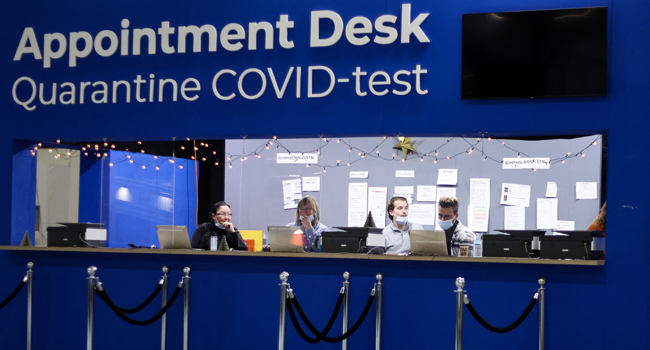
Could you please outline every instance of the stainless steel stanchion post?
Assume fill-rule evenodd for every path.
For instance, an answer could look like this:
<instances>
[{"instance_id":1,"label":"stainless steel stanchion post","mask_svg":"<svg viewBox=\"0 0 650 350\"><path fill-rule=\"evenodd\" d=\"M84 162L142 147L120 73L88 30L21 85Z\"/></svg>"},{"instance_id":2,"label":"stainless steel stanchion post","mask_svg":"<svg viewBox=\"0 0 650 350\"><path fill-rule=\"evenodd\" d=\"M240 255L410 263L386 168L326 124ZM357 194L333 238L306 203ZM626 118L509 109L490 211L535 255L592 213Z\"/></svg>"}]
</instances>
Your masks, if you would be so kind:
<instances>
[{"instance_id":1,"label":"stainless steel stanchion post","mask_svg":"<svg viewBox=\"0 0 650 350\"><path fill-rule=\"evenodd\" d=\"M90 266L87 270L89 275L88 280L88 310L87 333L87 350L93 350L93 328L94 306L94 290L96 282L98 278L95 275L97 268L94 266Z\"/></svg>"},{"instance_id":2,"label":"stainless steel stanchion post","mask_svg":"<svg viewBox=\"0 0 650 350\"><path fill-rule=\"evenodd\" d=\"M162 299L162 305L164 309L167 301L167 296L168 286L167 288L168 281L168 277L167 273L169 272L169 268L165 265L162 269L163 273L162 280L163 278ZM166 350L166 312L161 319L161 350Z\"/></svg>"},{"instance_id":3,"label":"stainless steel stanchion post","mask_svg":"<svg viewBox=\"0 0 650 350\"><path fill-rule=\"evenodd\" d=\"M27 266L29 270L27 272L28 293L27 300L27 350L31 350L32 334L32 300L33 286L32 284L33 270L34 262L28 262Z\"/></svg>"},{"instance_id":4,"label":"stainless steel stanchion post","mask_svg":"<svg viewBox=\"0 0 650 350\"><path fill-rule=\"evenodd\" d=\"M381 315L382 293L382 286L383 274L379 272L376 276L377 280L376 289L376 345L375 349L380 350L381 346Z\"/></svg>"},{"instance_id":5,"label":"stainless steel stanchion post","mask_svg":"<svg viewBox=\"0 0 650 350\"><path fill-rule=\"evenodd\" d=\"M455 350L462 350L462 342L463 320L464 294L466 292L463 290L465 283L464 278L458 277L455 283L457 288L454 292L457 294L456 317L456 331L455 346Z\"/></svg>"},{"instance_id":6,"label":"stainless steel stanchion post","mask_svg":"<svg viewBox=\"0 0 650 350\"><path fill-rule=\"evenodd\" d=\"M346 280L343 282L344 288L343 315L343 325L342 334L346 333L348 329L348 322L349 300L349 284L350 272L344 272L343 277ZM342 350L347 350L347 339L342 340Z\"/></svg>"},{"instance_id":7,"label":"stainless steel stanchion post","mask_svg":"<svg viewBox=\"0 0 650 350\"><path fill-rule=\"evenodd\" d=\"M544 286L546 282L545 278L538 278L538 282L540 286L539 291L539 305L540 309L539 318L539 350L544 350L544 340L545 334L544 336L545 309L545 290Z\"/></svg>"},{"instance_id":8,"label":"stainless steel stanchion post","mask_svg":"<svg viewBox=\"0 0 650 350\"><path fill-rule=\"evenodd\" d=\"M189 308L190 276L189 278L190 271L190 267L184 267L183 271L185 275L183 278L184 286L184 311L183 334L183 350L189 350Z\"/></svg>"},{"instance_id":9,"label":"stainless steel stanchion post","mask_svg":"<svg viewBox=\"0 0 650 350\"><path fill-rule=\"evenodd\" d=\"M285 350L285 338L286 312L287 292L287 288L290 286L287 282L289 278L289 273L285 272L280 273L280 278L282 282L280 285L281 287L280 315L279 322L279 337L278 350Z\"/></svg>"}]
</instances>

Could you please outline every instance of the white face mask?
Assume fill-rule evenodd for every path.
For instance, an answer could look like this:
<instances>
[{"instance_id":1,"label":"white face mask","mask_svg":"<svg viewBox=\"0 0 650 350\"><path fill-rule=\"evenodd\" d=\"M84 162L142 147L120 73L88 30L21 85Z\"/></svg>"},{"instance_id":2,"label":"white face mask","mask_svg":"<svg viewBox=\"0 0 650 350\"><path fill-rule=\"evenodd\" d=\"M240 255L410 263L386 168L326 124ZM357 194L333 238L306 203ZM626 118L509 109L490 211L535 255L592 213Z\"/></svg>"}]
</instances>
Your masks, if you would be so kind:
<instances>
[{"instance_id":1,"label":"white face mask","mask_svg":"<svg viewBox=\"0 0 650 350\"><path fill-rule=\"evenodd\" d=\"M314 215L313 214L308 216L311 222L312 221L314 220ZM300 221L301 220L304 218L301 214L299 217Z\"/></svg>"},{"instance_id":2,"label":"white face mask","mask_svg":"<svg viewBox=\"0 0 650 350\"><path fill-rule=\"evenodd\" d=\"M453 220L447 220L445 221L438 219L438 224L443 230L447 230L451 228L453 225Z\"/></svg>"},{"instance_id":3,"label":"white face mask","mask_svg":"<svg viewBox=\"0 0 650 350\"><path fill-rule=\"evenodd\" d=\"M407 223L408 221L408 216L403 217L399 216L396 216L395 219L396 223L400 224L398 225L403 225Z\"/></svg>"}]
</instances>

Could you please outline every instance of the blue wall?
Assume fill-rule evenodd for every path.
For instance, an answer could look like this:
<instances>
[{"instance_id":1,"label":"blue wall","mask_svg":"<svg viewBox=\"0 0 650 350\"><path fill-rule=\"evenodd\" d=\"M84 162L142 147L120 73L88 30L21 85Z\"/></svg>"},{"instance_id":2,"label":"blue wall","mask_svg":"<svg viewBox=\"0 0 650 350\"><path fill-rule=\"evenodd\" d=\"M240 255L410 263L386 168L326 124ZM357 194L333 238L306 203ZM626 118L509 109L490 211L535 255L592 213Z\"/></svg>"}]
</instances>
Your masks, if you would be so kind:
<instances>
[{"instance_id":1,"label":"blue wall","mask_svg":"<svg viewBox=\"0 0 650 350\"><path fill-rule=\"evenodd\" d=\"M193 267L192 349L275 348L277 331L278 274L286 269L309 314L323 316L314 322L323 325L344 271L353 272L353 319L366 297L376 271L386 273L384 348L450 348L453 343L453 278L464 275L474 306L493 323L503 325L515 318L533 294L538 276L548 278L547 349L589 348L593 349L648 348L648 266L650 185L650 165L645 162L650 71L649 3L645 1L534 0L525 3L499 0L450 2L412 1L412 18L423 12L431 13L421 27L432 42L404 44L354 46L343 40L329 48L309 48L309 12L327 9L339 13L345 22L360 14L372 20L387 13L400 17L400 1L286 1L282 3L254 1L115 1L108 3L42 1L5 3L0 24L4 41L1 48L0 95L4 115L0 141L4 164L11 164L14 140L126 140L169 140L173 137L205 138L289 136L395 134L476 135L484 130L500 136L584 134L601 133L609 136L608 169L608 227L607 266L599 267L526 266L520 265L302 259L94 254L90 253L0 252L8 283L0 285L0 295L8 294L21 277L27 260L36 261L35 349L84 349L86 267L94 263L115 300L125 305L143 299L152 289L162 264L171 266L179 279L182 266ZM607 5L610 18L610 57L609 92L606 97L534 100L460 101L461 14L467 13ZM25 55L21 61L12 61L25 27L33 27L42 50L44 33L88 31L94 36L105 28L119 34L121 19L128 18L132 28L158 28L163 20L172 26L213 24L220 33L225 23L276 22L281 14L288 14L296 27L290 33L295 49L280 49L276 34L274 50L229 52L219 45L217 52L198 53L162 54L159 41L156 55L101 57L95 53L78 60L78 67L68 67L68 54L43 69L43 61ZM51 83L73 82L79 90L79 82L145 79L151 74L180 81L192 76L202 83L198 101L172 100L168 89L163 102L136 102L124 103L123 89L117 103L92 104L89 86L83 104L36 105L35 111L28 111L12 99L13 83L23 75L45 85L44 99L50 96ZM421 83L429 92L422 96L413 91L406 96L356 96L353 83L339 84L328 97L307 99L307 66L324 65L348 79L357 65L367 72L413 70L417 64L428 70ZM283 99L276 98L267 73L267 93L253 101L238 96L227 102L212 95L211 79L220 69L233 69L238 76L223 75L218 88L226 94L236 90L236 80L246 68L272 69L283 78L290 66L302 66L301 97L296 99L295 80L290 83ZM157 347L159 327L134 328L112 316L104 305L98 305L96 349L105 349ZM518 349L536 346L536 310L520 328L506 335L492 335L466 316L465 348ZM24 294L0 316L0 336L10 349L22 347ZM0 169L0 215L8 233L11 225L11 168ZM371 322L363 326L350 342L351 348L371 348L374 331ZM180 345L180 307L174 307L170 315L170 347ZM305 346L290 327L287 340L292 349ZM260 86L255 75L249 75L243 88L252 93ZM22 83L16 92L22 99L29 99L28 84ZM0 244L10 244L10 234L0 237ZM315 91L325 90L323 80L317 80ZM339 348L322 343L321 348Z\"/></svg>"}]
</instances>

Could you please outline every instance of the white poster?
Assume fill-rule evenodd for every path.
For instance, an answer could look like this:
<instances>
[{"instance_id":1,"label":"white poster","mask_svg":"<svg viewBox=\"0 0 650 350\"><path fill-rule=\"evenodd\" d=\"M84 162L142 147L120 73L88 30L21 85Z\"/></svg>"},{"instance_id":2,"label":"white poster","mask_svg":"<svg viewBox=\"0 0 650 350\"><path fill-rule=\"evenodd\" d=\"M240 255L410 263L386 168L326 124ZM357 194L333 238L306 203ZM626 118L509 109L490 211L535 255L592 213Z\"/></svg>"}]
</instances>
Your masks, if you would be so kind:
<instances>
[{"instance_id":1,"label":"white poster","mask_svg":"<svg viewBox=\"0 0 650 350\"><path fill-rule=\"evenodd\" d=\"M414 192L414 186L395 186L394 190L394 194L398 195L412 195Z\"/></svg>"},{"instance_id":2,"label":"white poster","mask_svg":"<svg viewBox=\"0 0 650 350\"><path fill-rule=\"evenodd\" d=\"M521 206L528 207L530 200L530 193L531 187L528 185L523 185L506 183L502 183L502 190L500 204L504 205L508 205Z\"/></svg>"},{"instance_id":3,"label":"white poster","mask_svg":"<svg viewBox=\"0 0 650 350\"><path fill-rule=\"evenodd\" d=\"M277 161L276 159L277 164L318 164L318 153L278 153L277 156Z\"/></svg>"},{"instance_id":4,"label":"white poster","mask_svg":"<svg viewBox=\"0 0 650 350\"><path fill-rule=\"evenodd\" d=\"M387 187L368 187L368 208L371 213L376 226L376 227L381 228L385 228L386 219L387 191Z\"/></svg>"},{"instance_id":5,"label":"white poster","mask_svg":"<svg viewBox=\"0 0 650 350\"><path fill-rule=\"evenodd\" d=\"M489 205L472 203L468 205L468 227L471 231L478 232L488 232L489 214Z\"/></svg>"},{"instance_id":6,"label":"white poster","mask_svg":"<svg viewBox=\"0 0 650 350\"><path fill-rule=\"evenodd\" d=\"M433 202L435 202L437 197L436 196L436 186L420 185L418 186L417 187L417 201L422 202L428 201Z\"/></svg>"},{"instance_id":7,"label":"white poster","mask_svg":"<svg viewBox=\"0 0 650 350\"><path fill-rule=\"evenodd\" d=\"M556 229L557 225L558 209L558 198L537 198L537 229Z\"/></svg>"},{"instance_id":8,"label":"white poster","mask_svg":"<svg viewBox=\"0 0 650 350\"><path fill-rule=\"evenodd\" d=\"M458 171L458 169L439 169L437 183L439 185L457 185Z\"/></svg>"},{"instance_id":9,"label":"white poster","mask_svg":"<svg viewBox=\"0 0 650 350\"><path fill-rule=\"evenodd\" d=\"M396 170L396 174L395 177L412 178L413 178L416 176L414 175L415 171L413 170Z\"/></svg>"},{"instance_id":10,"label":"white poster","mask_svg":"<svg viewBox=\"0 0 650 350\"><path fill-rule=\"evenodd\" d=\"M503 158L502 165L502 169L510 170L517 169L550 169L550 158Z\"/></svg>"},{"instance_id":11,"label":"white poster","mask_svg":"<svg viewBox=\"0 0 650 350\"><path fill-rule=\"evenodd\" d=\"M456 187L446 187L438 186L436 192L437 190L437 198L438 202L442 197L456 197Z\"/></svg>"},{"instance_id":12,"label":"white poster","mask_svg":"<svg viewBox=\"0 0 650 350\"><path fill-rule=\"evenodd\" d=\"M597 193L598 187L597 188L598 182L576 182L576 199L598 199Z\"/></svg>"},{"instance_id":13,"label":"white poster","mask_svg":"<svg viewBox=\"0 0 650 350\"><path fill-rule=\"evenodd\" d=\"M350 171L349 176L351 178L368 178L368 171Z\"/></svg>"},{"instance_id":14,"label":"white poster","mask_svg":"<svg viewBox=\"0 0 650 350\"><path fill-rule=\"evenodd\" d=\"M437 209L435 204L414 204L409 206L409 212L408 216L410 222L417 223L424 225L435 225L437 220Z\"/></svg>"},{"instance_id":15,"label":"white poster","mask_svg":"<svg viewBox=\"0 0 650 350\"><path fill-rule=\"evenodd\" d=\"M319 192L320 190L320 182L321 178L319 177L303 177L302 190L304 191L315 192Z\"/></svg>"},{"instance_id":16,"label":"white poster","mask_svg":"<svg viewBox=\"0 0 650 350\"><path fill-rule=\"evenodd\" d=\"M490 178L470 178L470 203L489 207L490 203Z\"/></svg>"},{"instance_id":17,"label":"white poster","mask_svg":"<svg viewBox=\"0 0 650 350\"><path fill-rule=\"evenodd\" d=\"M546 192L545 197L549 198L553 198L557 197L557 184L554 182L547 182L547 188Z\"/></svg>"},{"instance_id":18,"label":"white poster","mask_svg":"<svg viewBox=\"0 0 650 350\"><path fill-rule=\"evenodd\" d=\"M521 206L504 206L504 230L525 230L525 207Z\"/></svg>"},{"instance_id":19,"label":"white poster","mask_svg":"<svg viewBox=\"0 0 650 350\"><path fill-rule=\"evenodd\" d=\"M284 209L293 209L297 208L297 203L294 201L297 199L301 199L301 180L299 177L298 179L286 180L282 181L283 191L283 199Z\"/></svg>"},{"instance_id":20,"label":"white poster","mask_svg":"<svg viewBox=\"0 0 650 350\"><path fill-rule=\"evenodd\" d=\"M367 200L368 198L367 183L349 183L348 212L348 227L362 227L365 223L367 212Z\"/></svg>"}]
</instances>

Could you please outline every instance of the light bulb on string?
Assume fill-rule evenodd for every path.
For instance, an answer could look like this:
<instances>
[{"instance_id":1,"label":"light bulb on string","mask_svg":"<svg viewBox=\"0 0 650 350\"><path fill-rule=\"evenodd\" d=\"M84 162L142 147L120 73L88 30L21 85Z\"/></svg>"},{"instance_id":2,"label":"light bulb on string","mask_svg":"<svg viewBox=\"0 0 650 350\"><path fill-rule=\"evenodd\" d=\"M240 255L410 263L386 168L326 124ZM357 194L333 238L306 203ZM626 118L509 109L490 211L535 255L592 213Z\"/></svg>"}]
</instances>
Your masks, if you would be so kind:
<instances>
[{"instance_id":1,"label":"light bulb on string","mask_svg":"<svg viewBox=\"0 0 650 350\"><path fill-rule=\"evenodd\" d=\"M570 156L571 154L571 152L567 152L567 156Z\"/></svg>"},{"instance_id":2,"label":"light bulb on string","mask_svg":"<svg viewBox=\"0 0 650 350\"><path fill-rule=\"evenodd\" d=\"M113 163L109 163L109 167L113 167L114 164Z\"/></svg>"},{"instance_id":3,"label":"light bulb on string","mask_svg":"<svg viewBox=\"0 0 650 350\"><path fill-rule=\"evenodd\" d=\"M230 155L228 158L229 162L231 159Z\"/></svg>"},{"instance_id":4,"label":"light bulb on string","mask_svg":"<svg viewBox=\"0 0 650 350\"><path fill-rule=\"evenodd\" d=\"M229 164L229 168L232 169L233 168L232 164Z\"/></svg>"},{"instance_id":5,"label":"light bulb on string","mask_svg":"<svg viewBox=\"0 0 650 350\"><path fill-rule=\"evenodd\" d=\"M269 141L269 145L273 145L273 141Z\"/></svg>"},{"instance_id":6,"label":"light bulb on string","mask_svg":"<svg viewBox=\"0 0 650 350\"><path fill-rule=\"evenodd\" d=\"M437 159L438 158L434 159L434 164L437 164Z\"/></svg>"},{"instance_id":7,"label":"light bulb on string","mask_svg":"<svg viewBox=\"0 0 650 350\"><path fill-rule=\"evenodd\" d=\"M350 154L352 152L352 148L350 148L349 151Z\"/></svg>"},{"instance_id":8,"label":"light bulb on string","mask_svg":"<svg viewBox=\"0 0 650 350\"><path fill-rule=\"evenodd\" d=\"M219 162L215 162L215 164L213 165L218 166L219 164Z\"/></svg>"},{"instance_id":9,"label":"light bulb on string","mask_svg":"<svg viewBox=\"0 0 650 350\"><path fill-rule=\"evenodd\" d=\"M565 162L565 160L562 160L562 164L566 163Z\"/></svg>"},{"instance_id":10,"label":"light bulb on string","mask_svg":"<svg viewBox=\"0 0 650 350\"><path fill-rule=\"evenodd\" d=\"M142 169L146 169L146 165L142 165Z\"/></svg>"},{"instance_id":11,"label":"light bulb on string","mask_svg":"<svg viewBox=\"0 0 650 350\"><path fill-rule=\"evenodd\" d=\"M132 157L130 155L126 155L126 158L129 159Z\"/></svg>"},{"instance_id":12,"label":"light bulb on string","mask_svg":"<svg viewBox=\"0 0 650 350\"><path fill-rule=\"evenodd\" d=\"M216 155L218 153L215 151L213 151L213 155Z\"/></svg>"},{"instance_id":13,"label":"light bulb on string","mask_svg":"<svg viewBox=\"0 0 650 350\"><path fill-rule=\"evenodd\" d=\"M190 159L195 160L195 157L193 156L190 157L192 158Z\"/></svg>"},{"instance_id":14,"label":"light bulb on string","mask_svg":"<svg viewBox=\"0 0 650 350\"><path fill-rule=\"evenodd\" d=\"M501 142L502 145L505 145L505 142Z\"/></svg>"},{"instance_id":15,"label":"light bulb on string","mask_svg":"<svg viewBox=\"0 0 650 350\"><path fill-rule=\"evenodd\" d=\"M340 160L337 160L337 166L339 166L340 162Z\"/></svg>"},{"instance_id":16,"label":"light bulb on string","mask_svg":"<svg viewBox=\"0 0 650 350\"><path fill-rule=\"evenodd\" d=\"M451 159L450 158L450 156L447 156L447 160Z\"/></svg>"},{"instance_id":17,"label":"light bulb on string","mask_svg":"<svg viewBox=\"0 0 650 350\"><path fill-rule=\"evenodd\" d=\"M486 155L483 159L484 161L487 160L487 156Z\"/></svg>"},{"instance_id":18,"label":"light bulb on string","mask_svg":"<svg viewBox=\"0 0 650 350\"><path fill-rule=\"evenodd\" d=\"M435 156L438 156L438 153L436 149L435 154Z\"/></svg>"},{"instance_id":19,"label":"light bulb on string","mask_svg":"<svg viewBox=\"0 0 650 350\"><path fill-rule=\"evenodd\" d=\"M327 138L323 138L324 143L325 142L329 142L327 140Z\"/></svg>"},{"instance_id":20,"label":"light bulb on string","mask_svg":"<svg viewBox=\"0 0 650 350\"><path fill-rule=\"evenodd\" d=\"M180 147L181 150L185 150L185 147L183 146Z\"/></svg>"},{"instance_id":21,"label":"light bulb on string","mask_svg":"<svg viewBox=\"0 0 650 350\"><path fill-rule=\"evenodd\" d=\"M157 159L158 159L158 156L155 156L152 158Z\"/></svg>"},{"instance_id":22,"label":"light bulb on string","mask_svg":"<svg viewBox=\"0 0 650 350\"><path fill-rule=\"evenodd\" d=\"M168 161L173 164L175 163L174 159L170 158Z\"/></svg>"},{"instance_id":23,"label":"light bulb on string","mask_svg":"<svg viewBox=\"0 0 650 350\"><path fill-rule=\"evenodd\" d=\"M405 159L404 158L400 161L405 162Z\"/></svg>"},{"instance_id":24,"label":"light bulb on string","mask_svg":"<svg viewBox=\"0 0 650 350\"><path fill-rule=\"evenodd\" d=\"M580 154L582 155L580 156L585 157L585 154L583 153Z\"/></svg>"},{"instance_id":25,"label":"light bulb on string","mask_svg":"<svg viewBox=\"0 0 650 350\"><path fill-rule=\"evenodd\" d=\"M320 155L321 154L320 150L317 150L317 154Z\"/></svg>"},{"instance_id":26,"label":"light bulb on string","mask_svg":"<svg viewBox=\"0 0 650 350\"><path fill-rule=\"evenodd\" d=\"M198 151L198 147L194 147L194 150L197 151Z\"/></svg>"},{"instance_id":27,"label":"light bulb on string","mask_svg":"<svg viewBox=\"0 0 650 350\"><path fill-rule=\"evenodd\" d=\"M379 150L376 150L376 153L379 154Z\"/></svg>"},{"instance_id":28,"label":"light bulb on string","mask_svg":"<svg viewBox=\"0 0 650 350\"><path fill-rule=\"evenodd\" d=\"M535 168L534 167L533 172L536 172L538 170Z\"/></svg>"},{"instance_id":29,"label":"light bulb on string","mask_svg":"<svg viewBox=\"0 0 650 350\"><path fill-rule=\"evenodd\" d=\"M190 138L188 137L185 139L188 141L190 141Z\"/></svg>"},{"instance_id":30,"label":"light bulb on string","mask_svg":"<svg viewBox=\"0 0 650 350\"><path fill-rule=\"evenodd\" d=\"M157 166L156 165L155 170L159 170L160 168L161 167Z\"/></svg>"},{"instance_id":31,"label":"light bulb on string","mask_svg":"<svg viewBox=\"0 0 650 350\"><path fill-rule=\"evenodd\" d=\"M84 152L84 156L88 156L88 152Z\"/></svg>"},{"instance_id":32,"label":"light bulb on string","mask_svg":"<svg viewBox=\"0 0 650 350\"><path fill-rule=\"evenodd\" d=\"M98 143L97 145L96 143L94 146L95 149L98 149L99 147Z\"/></svg>"},{"instance_id":33,"label":"light bulb on string","mask_svg":"<svg viewBox=\"0 0 650 350\"><path fill-rule=\"evenodd\" d=\"M86 147L82 147L81 149L82 151L86 151L87 148Z\"/></svg>"},{"instance_id":34,"label":"light bulb on string","mask_svg":"<svg viewBox=\"0 0 650 350\"><path fill-rule=\"evenodd\" d=\"M388 136L383 136L384 141L387 137Z\"/></svg>"},{"instance_id":35,"label":"light bulb on string","mask_svg":"<svg viewBox=\"0 0 650 350\"><path fill-rule=\"evenodd\" d=\"M323 171L324 174L326 172L326 168L324 166Z\"/></svg>"},{"instance_id":36,"label":"light bulb on string","mask_svg":"<svg viewBox=\"0 0 650 350\"><path fill-rule=\"evenodd\" d=\"M111 144L111 149L115 149L115 145L113 144Z\"/></svg>"},{"instance_id":37,"label":"light bulb on string","mask_svg":"<svg viewBox=\"0 0 650 350\"><path fill-rule=\"evenodd\" d=\"M52 153L53 151L53 149L51 148L47 150L49 151L47 152Z\"/></svg>"},{"instance_id":38,"label":"light bulb on string","mask_svg":"<svg viewBox=\"0 0 650 350\"><path fill-rule=\"evenodd\" d=\"M341 139L339 139L338 138L337 143L340 143L341 141Z\"/></svg>"},{"instance_id":39,"label":"light bulb on string","mask_svg":"<svg viewBox=\"0 0 650 350\"><path fill-rule=\"evenodd\" d=\"M67 151L69 152L66 152L67 157L68 156L71 156L71 152Z\"/></svg>"},{"instance_id":40,"label":"light bulb on string","mask_svg":"<svg viewBox=\"0 0 650 350\"><path fill-rule=\"evenodd\" d=\"M264 147L268 150L269 149L269 145L268 144Z\"/></svg>"},{"instance_id":41,"label":"light bulb on string","mask_svg":"<svg viewBox=\"0 0 650 350\"><path fill-rule=\"evenodd\" d=\"M106 158L108 155L108 153L103 153L103 157Z\"/></svg>"},{"instance_id":42,"label":"light bulb on string","mask_svg":"<svg viewBox=\"0 0 650 350\"><path fill-rule=\"evenodd\" d=\"M101 153L96 153L97 158L100 158L101 157Z\"/></svg>"},{"instance_id":43,"label":"light bulb on string","mask_svg":"<svg viewBox=\"0 0 650 350\"><path fill-rule=\"evenodd\" d=\"M146 152L143 150L142 150L139 152L143 154Z\"/></svg>"},{"instance_id":44,"label":"light bulb on string","mask_svg":"<svg viewBox=\"0 0 650 350\"><path fill-rule=\"evenodd\" d=\"M204 143L202 142L201 141L200 146L204 146Z\"/></svg>"},{"instance_id":45,"label":"light bulb on string","mask_svg":"<svg viewBox=\"0 0 650 350\"><path fill-rule=\"evenodd\" d=\"M206 144L203 146L207 148L208 147L210 146L206 143Z\"/></svg>"},{"instance_id":46,"label":"light bulb on string","mask_svg":"<svg viewBox=\"0 0 650 350\"><path fill-rule=\"evenodd\" d=\"M348 162L347 165L348 167L352 164Z\"/></svg>"},{"instance_id":47,"label":"light bulb on string","mask_svg":"<svg viewBox=\"0 0 650 350\"><path fill-rule=\"evenodd\" d=\"M519 152L517 158L520 158L520 154Z\"/></svg>"},{"instance_id":48,"label":"light bulb on string","mask_svg":"<svg viewBox=\"0 0 650 350\"><path fill-rule=\"evenodd\" d=\"M140 145L143 143L141 141L137 141L137 144ZM106 145L106 144L105 143L105 145Z\"/></svg>"},{"instance_id":49,"label":"light bulb on string","mask_svg":"<svg viewBox=\"0 0 650 350\"><path fill-rule=\"evenodd\" d=\"M108 143L104 142L104 147L108 147ZM140 143L139 142L139 144L140 144Z\"/></svg>"},{"instance_id":50,"label":"light bulb on string","mask_svg":"<svg viewBox=\"0 0 650 350\"><path fill-rule=\"evenodd\" d=\"M491 141L491 137L488 137L488 141Z\"/></svg>"},{"instance_id":51,"label":"light bulb on string","mask_svg":"<svg viewBox=\"0 0 650 350\"><path fill-rule=\"evenodd\" d=\"M133 164L134 162L135 161L131 159L130 158L129 163Z\"/></svg>"},{"instance_id":52,"label":"light bulb on string","mask_svg":"<svg viewBox=\"0 0 650 350\"><path fill-rule=\"evenodd\" d=\"M38 144L39 149L41 146L42 148L42 144L40 141Z\"/></svg>"},{"instance_id":53,"label":"light bulb on string","mask_svg":"<svg viewBox=\"0 0 650 350\"><path fill-rule=\"evenodd\" d=\"M361 158L365 158L365 153L363 153L362 155L361 153Z\"/></svg>"},{"instance_id":54,"label":"light bulb on string","mask_svg":"<svg viewBox=\"0 0 650 350\"><path fill-rule=\"evenodd\" d=\"M421 162L425 161L424 160L422 156L421 158Z\"/></svg>"},{"instance_id":55,"label":"light bulb on string","mask_svg":"<svg viewBox=\"0 0 650 350\"><path fill-rule=\"evenodd\" d=\"M202 161L206 161L206 158L204 157L203 156Z\"/></svg>"},{"instance_id":56,"label":"light bulb on string","mask_svg":"<svg viewBox=\"0 0 650 350\"><path fill-rule=\"evenodd\" d=\"M61 142L60 139L57 139L56 142L58 144Z\"/></svg>"},{"instance_id":57,"label":"light bulb on string","mask_svg":"<svg viewBox=\"0 0 650 350\"><path fill-rule=\"evenodd\" d=\"M310 166L310 164L306 164L306 167L309 168Z\"/></svg>"},{"instance_id":58,"label":"light bulb on string","mask_svg":"<svg viewBox=\"0 0 650 350\"><path fill-rule=\"evenodd\" d=\"M183 165L179 165L179 169L183 169Z\"/></svg>"},{"instance_id":59,"label":"light bulb on string","mask_svg":"<svg viewBox=\"0 0 650 350\"><path fill-rule=\"evenodd\" d=\"M593 145L596 145L597 143L597 141L595 141L594 140ZM39 146L40 148L40 143Z\"/></svg>"},{"instance_id":60,"label":"light bulb on string","mask_svg":"<svg viewBox=\"0 0 650 350\"><path fill-rule=\"evenodd\" d=\"M392 158L394 159L395 158L395 154L392 154Z\"/></svg>"},{"instance_id":61,"label":"light bulb on string","mask_svg":"<svg viewBox=\"0 0 650 350\"><path fill-rule=\"evenodd\" d=\"M277 140L277 136L273 136L273 139L276 140Z\"/></svg>"}]
</instances>

